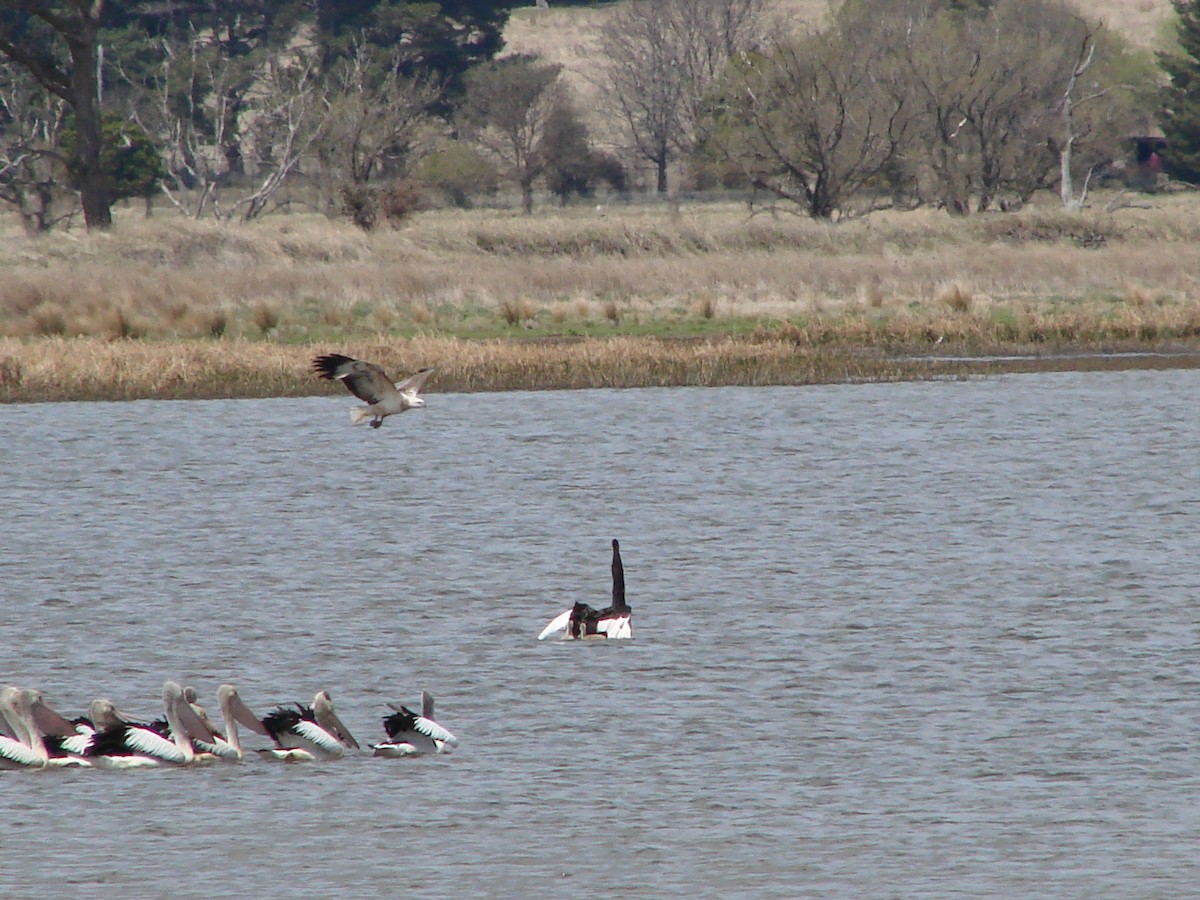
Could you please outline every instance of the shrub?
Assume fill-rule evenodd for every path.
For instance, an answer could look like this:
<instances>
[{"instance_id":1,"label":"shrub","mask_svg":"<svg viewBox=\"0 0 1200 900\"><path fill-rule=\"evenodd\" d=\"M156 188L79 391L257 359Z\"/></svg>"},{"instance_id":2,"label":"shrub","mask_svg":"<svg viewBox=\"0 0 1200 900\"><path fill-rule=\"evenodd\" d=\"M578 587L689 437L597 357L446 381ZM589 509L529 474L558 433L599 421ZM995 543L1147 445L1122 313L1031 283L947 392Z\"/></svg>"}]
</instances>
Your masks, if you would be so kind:
<instances>
[{"instance_id":1,"label":"shrub","mask_svg":"<svg viewBox=\"0 0 1200 900\"><path fill-rule=\"evenodd\" d=\"M341 213L351 220L353 224L365 231L371 231L375 226L378 212L373 189L365 185L344 185L341 190Z\"/></svg>"},{"instance_id":2,"label":"shrub","mask_svg":"<svg viewBox=\"0 0 1200 900\"><path fill-rule=\"evenodd\" d=\"M372 231L381 219L393 227L398 227L416 212L427 207L423 193L414 182L398 181L391 184L382 186L362 185L357 184L344 186L341 190L342 200L342 213L357 226L365 231Z\"/></svg>"},{"instance_id":3,"label":"shrub","mask_svg":"<svg viewBox=\"0 0 1200 900\"><path fill-rule=\"evenodd\" d=\"M416 212L428 208L423 193L417 185L408 181L399 181L380 189L378 203L380 215L393 227L398 227Z\"/></svg>"},{"instance_id":4,"label":"shrub","mask_svg":"<svg viewBox=\"0 0 1200 900\"><path fill-rule=\"evenodd\" d=\"M453 142L426 156L414 167L412 174L416 180L443 193L454 206L465 209L472 207L472 197L491 195L498 189L500 181L497 171L482 155L464 144Z\"/></svg>"},{"instance_id":5,"label":"shrub","mask_svg":"<svg viewBox=\"0 0 1200 900\"><path fill-rule=\"evenodd\" d=\"M255 305L251 312L251 319L260 332L265 335L280 324L280 310L274 305L264 301Z\"/></svg>"}]
</instances>

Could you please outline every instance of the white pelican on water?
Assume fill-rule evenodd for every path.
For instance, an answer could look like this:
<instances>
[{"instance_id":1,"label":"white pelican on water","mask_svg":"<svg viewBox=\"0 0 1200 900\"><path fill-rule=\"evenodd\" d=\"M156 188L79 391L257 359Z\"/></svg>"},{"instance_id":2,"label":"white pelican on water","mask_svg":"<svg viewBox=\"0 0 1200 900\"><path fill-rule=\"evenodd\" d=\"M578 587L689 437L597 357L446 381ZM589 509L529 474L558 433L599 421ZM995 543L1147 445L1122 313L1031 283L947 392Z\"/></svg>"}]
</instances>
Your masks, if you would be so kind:
<instances>
[{"instance_id":1,"label":"white pelican on water","mask_svg":"<svg viewBox=\"0 0 1200 900\"><path fill-rule=\"evenodd\" d=\"M186 701L183 690L176 682L166 681L163 688L165 719L146 724L132 722L114 711L118 721L94 733L84 756L97 767L112 768L129 768L165 765L187 765L197 761L192 739L215 743L215 736Z\"/></svg>"},{"instance_id":2,"label":"white pelican on water","mask_svg":"<svg viewBox=\"0 0 1200 900\"><path fill-rule=\"evenodd\" d=\"M592 639L596 638L623 639L632 638L631 609L625 599L625 586L623 565L617 539L612 539L612 605L605 609L597 610L579 601L571 608L553 619L538 636L539 641L556 636L566 639Z\"/></svg>"},{"instance_id":3,"label":"white pelican on water","mask_svg":"<svg viewBox=\"0 0 1200 900\"><path fill-rule=\"evenodd\" d=\"M35 768L91 765L61 745L68 742L68 736L77 737L75 724L67 720L45 703L39 691L7 686L0 691L0 719L9 726L0 732L0 768Z\"/></svg>"},{"instance_id":4,"label":"white pelican on water","mask_svg":"<svg viewBox=\"0 0 1200 900\"><path fill-rule=\"evenodd\" d=\"M426 691L421 691L422 711L418 714L404 706L388 705L394 712L384 717L383 722L388 739L372 746L376 757L400 757L434 753L450 752L446 748L457 747L458 741L454 735L434 720L434 698Z\"/></svg>"},{"instance_id":5,"label":"white pelican on water","mask_svg":"<svg viewBox=\"0 0 1200 900\"><path fill-rule=\"evenodd\" d=\"M424 368L400 382L393 383L388 375L377 365L338 354L327 354L314 358L313 369L321 378L328 380L340 380L351 393L369 405L351 409L351 423L356 426L369 418L372 428L379 428L385 417L426 405L419 393L425 381L434 370L430 367Z\"/></svg>"},{"instance_id":6,"label":"white pelican on water","mask_svg":"<svg viewBox=\"0 0 1200 900\"><path fill-rule=\"evenodd\" d=\"M111 701L104 699L96 699L91 702L87 714L67 723L71 728L70 732L61 727L52 728L44 725L42 729L52 765L60 757L75 760L84 765L93 765L86 757L97 733L127 721L126 717L119 713ZM50 709L52 715L59 715Z\"/></svg>"},{"instance_id":7,"label":"white pelican on water","mask_svg":"<svg viewBox=\"0 0 1200 900\"><path fill-rule=\"evenodd\" d=\"M44 745L38 746L39 738L30 707L21 690L11 685L6 685L0 691L0 742L0 769L40 769L46 767L48 758Z\"/></svg>"},{"instance_id":8,"label":"white pelican on water","mask_svg":"<svg viewBox=\"0 0 1200 900\"><path fill-rule=\"evenodd\" d=\"M244 757L238 729L239 722L259 735L270 737L270 733L243 701L234 685L222 684L217 691L218 704L226 733L221 734L208 719L204 708L196 703L196 694L193 688L185 687L185 697L192 708L214 735L215 740L212 744L201 740L194 741L197 750L227 762L240 762Z\"/></svg>"},{"instance_id":9,"label":"white pelican on water","mask_svg":"<svg viewBox=\"0 0 1200 900\"><path fill-rule=\"evenodd\" d=\"M360 745L335 713L331 696L326 690L315 695L312 705L307 707L294 703L295 708L280 707L265 715L261 723L277 744L275 748L258 752L280 759L292 761L330 760L342 758L347 747L358 749Z\"/></svg>"}]
</instances>

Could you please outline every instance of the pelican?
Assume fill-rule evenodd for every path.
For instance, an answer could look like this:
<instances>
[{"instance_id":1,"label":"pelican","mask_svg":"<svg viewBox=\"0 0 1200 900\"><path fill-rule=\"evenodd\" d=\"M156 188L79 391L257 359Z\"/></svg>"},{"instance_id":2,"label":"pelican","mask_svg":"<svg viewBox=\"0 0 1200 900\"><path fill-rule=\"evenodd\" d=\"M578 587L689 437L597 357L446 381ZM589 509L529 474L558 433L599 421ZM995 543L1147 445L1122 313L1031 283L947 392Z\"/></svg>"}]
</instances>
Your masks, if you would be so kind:
<instances>
[{"instance_id":1,"label":"pelican","mask_svg":"<svg viewBox=\"0 0 1200 900\"><path fill-rule=\"evenodd\" d=\"M0 733L0 769L40 769L46 767L48 758L44 745L38 746L39 740L28 701L21 690L11 685L6 685L0 691L0 719L4 726Z\"/></svg>"},{"instance_id":2,"label":"pelican","mask_svg":"<svg viewBox=\"0 0 1200 900\"><path fill-rule=\"evenodd\" d=\"M84 765L93 765L87 758L96 734L127 721L111 701L103 699L92 700L87 714L65 723L71 727L70 732L60 726L52 728L44 723L42 729L52 765L60 758L77 761ZM57 716L56 712L49 710L52 715ZM65 766L69 762L56 763Z\"/></svg>"},{"instance_id":3,"label":"pelican","mask_svg":"<svg viewBox=\"0 0 1200 900\"><path fill-rule=\"evenodd\" d=\"M90 767L91 763L83 757L83 751L95 730L88 719L81 717L74 720L68 720L45 702L39 691L25 691L32 716L32 723L47 753L47 765L52 767L75 766Z\"/></svg>"},{"instance_id":4,"label":"pelican","mask_svg":"<svg viewBox=\"0 0 1200 900\"><path fill-rule=\"evenodd\" d=\"M15 768L35 768L91 765L60 745L67 735L75 735L75 726L45 703L39 690L28 689L22 690L7 685L0 693L0 714L8 724L0 741L0 767Z\"/></svg>"},{"instance_id":5,"label":"pelican","mask_svg":"<svg viewBox=\"0 0 1200 900\"><path fill-rule=\"evenodd\" d=\"M372 428L379 428L384 418L413 408L424 407L426 402L419 395L422 386L434 369L430 367L423 368L403 381L394 384L384 370L377 365L338 354L327 354L315 358L312 367L319 377L328 380L340 380L351 393L369 405L351 409L351 423L356 426L369 418Z\"/></svg>"},{"instance_id":6,"label":"pelican","mask_svg":"<svg viewBox=\"0 0 1200 900\"><path fill-rule=\"evenodd\" d=\"M434 720L434 698L426 691L421 691L422 710L419 715L406 707L387 704L395 712L382 718L388 740L373 745L374 757L399 757L433 753L449 752L446 748L455 748L459 742L454 735Z\"/></svg>"},{"instance_id":7,"label":"pelican","mask_svg":"<svg viewBox=\"0 0 1200 900\"><path fill-rule=\"evenodd\" d=\"M612 539L612 605L605 609L597 610L579 601L571 608L553 619L539 635L538 639L543 640L552 637L561 637L565 639L591 639L595 638L624 639L632 638L631 609L625 599L624 572L617 539Z\"/></svg>"},{"instance_id":8,"label":"pelican","mask_svg":"<svg viewBox=\"0 0 1200 900\"><path fill-rule=\"evenodd\" d=\"M163 688L165 719L146 724L132 722L112 708L116 721L102 729L98 728L84 754L94 765L107 768L130 768L165 765L189 765L197 760L193 739L215 744L215 736L186 701L183 689L175 681L165 681ZM105 710L106 701L99 701L92 706Z\"/></svg>"},{"instance_id":9,"label":"pelican","mask_svg":"<svg viewBox=\"0 0 1200 900\"><path fill-rule=\"evenodd\" d=\"M208 717L205 707L199 704L197 691L192 686L185 686L183 690L185 700L195 714L213 734L215 740L211 743L198 739L193 739L193 744L198 756L206 761L218 759L229 762L240 762L243 756L241 747L230 742L214 725ZM229 729L230 715L224 717L227 731Z\"/></svg>"},{"instance_id":10,"label":"pelican","mask_svg":"<svg viewBox=\"0 0 1200 900\"><path fill-rule=\"evenodd\" d=\"M225 761L237 762L243 758L243 752L238 731L239 722L254 732L267 737L271 736L265 725L256 717L242 700L234 685L224 684L217 689L217 698L225 728L224 737L214 730L216 741L212 746L198 741L197 746Z\"/></svg>"},{"instance_id":11,"label":"pelican","mask_svg":"<svg viewBox=\"0 0 1200 900\"><path fill-rule=\"evenodd\" d=\"M346 747L357 748L361 747L335 713L331 696L326 690L316 694L310 707L294 704L295 708L279 707L265 716L260 722L275 741L277 747L259 752L272 757L290 761L334 760L342 758Z\"/></svg>"}]
</instances>

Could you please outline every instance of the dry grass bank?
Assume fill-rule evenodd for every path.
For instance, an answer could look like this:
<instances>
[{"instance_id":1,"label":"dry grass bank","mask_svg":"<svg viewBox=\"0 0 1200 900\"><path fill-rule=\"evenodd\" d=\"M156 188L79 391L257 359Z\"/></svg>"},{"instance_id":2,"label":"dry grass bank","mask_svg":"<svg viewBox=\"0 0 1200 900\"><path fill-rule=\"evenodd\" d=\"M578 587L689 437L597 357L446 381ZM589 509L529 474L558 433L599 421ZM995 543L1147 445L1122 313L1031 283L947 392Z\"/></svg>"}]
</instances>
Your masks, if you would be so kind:
<instances>
[{"instance_id":1,"label":"dry grass bank","mask_svg":"<svg viewBox=\"0 0 1200 900\"><path fill-rule=\"evenodd\" d=\"M435 212L423 214L404 230L368 233L316 216L278 216L249 226L224 226L167 216L150 220L127 214L111 234L67 233L29 239L10 223L0 234L0 334L15 337L249 338L291 342L431 334L477 337L745 332L768 322L860 315L898 319L936 315L966 307L977 315L1006 316L1071 308L1099 318L1118 318L1129 309L1171 317L1186 315L1200 284L1200 199L1186 195L1155 198L1154 207L1070 217L1051 208L957 219L935 212L881 214L831 225L788 215L750 215L738 205L614 208L601 215L590 209L546 209L531 217L501 212Z\"/></svg>"},{"instance_id":2,"label":"dry grass bank","mask_svg":"<svg viewBox=\"0 0 1200 900\"><path fill-rule=\"evenodd\" d=\"M970 354L1166 346L1192 348L1200 336L1200 197L1177 195L1152 198L1152 206L1068 216L1050 207L957 220L936 212L896 213L826 225L789 215L750 215L738 205L546 210L530 217L496 211L424 213L404 230L367 233L315 216L278 216L253 225L225 227L166 216L147 221L127 213L109 234L65 233L30 239L9 221L0 235L0 400L148 396L242 396L320 391L305 369L315 347L361 353L400 369L439 366L436 390L682 383L770 383L900 376L891 360L930 351Z\"/></svg>"},{"instance_id":3,"label":"dry grass bank","mask_svg":"<svg viewBox=\"0 0 1200 900\"><path fill-rule=\"evenodd\" d=\"M320 381L309 370L314 352L331 349L380 362L397 377L427 364L437 367L426 393L611 387L811 384L951 378L1012 371L1171 367L1200 367L1200 341L1104 341L1107 350L1153 347L1179 355L1156 358L1101 354L1076 356L1046 335L1032 343L1007 343L996 347L1022 356L969 359L931 355L931 332L911 335L913 356L869 344L858 346L818 329L692 340L620 337L603 339L466 341L450 338L354 342L316 348L235 340L177 342L106 341L93 338L47 338L32 342L0 337L0 403L71 400L190 399L344 394L340 386Z\"/></svg>"}]
</instances>

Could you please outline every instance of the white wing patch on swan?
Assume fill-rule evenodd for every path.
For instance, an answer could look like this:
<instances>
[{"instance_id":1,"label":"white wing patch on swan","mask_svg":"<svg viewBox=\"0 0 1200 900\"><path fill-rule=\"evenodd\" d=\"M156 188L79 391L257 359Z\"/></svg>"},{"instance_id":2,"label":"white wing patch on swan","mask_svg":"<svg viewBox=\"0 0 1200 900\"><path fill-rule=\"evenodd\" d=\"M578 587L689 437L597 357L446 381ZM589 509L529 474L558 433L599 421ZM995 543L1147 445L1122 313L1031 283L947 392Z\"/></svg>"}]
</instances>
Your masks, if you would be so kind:
<instances>
[{"instance_id":1,"label":"white wing patch on swan","mask_svg":"<svg viewBox=\"0 0 1200 900\"><path fill-rule=\"evenodd\" d=\"M631 616L624 616L619 618L602 620L597 624L597 633L604 633L608 639L628 639L632 638Z\"/></svg>"},{"instance_id":2,"label":"white wing patch on swan","mask_svg":"<svg viewBox=\"0 0 1200 900\"><path fill-rule=\"evenodd\" d=\"M538 640L543 640L558 634L565 634L569 626L572 610L569 609L553 619L543 630L539 635Z\"/></svg>"}]
</instances>

